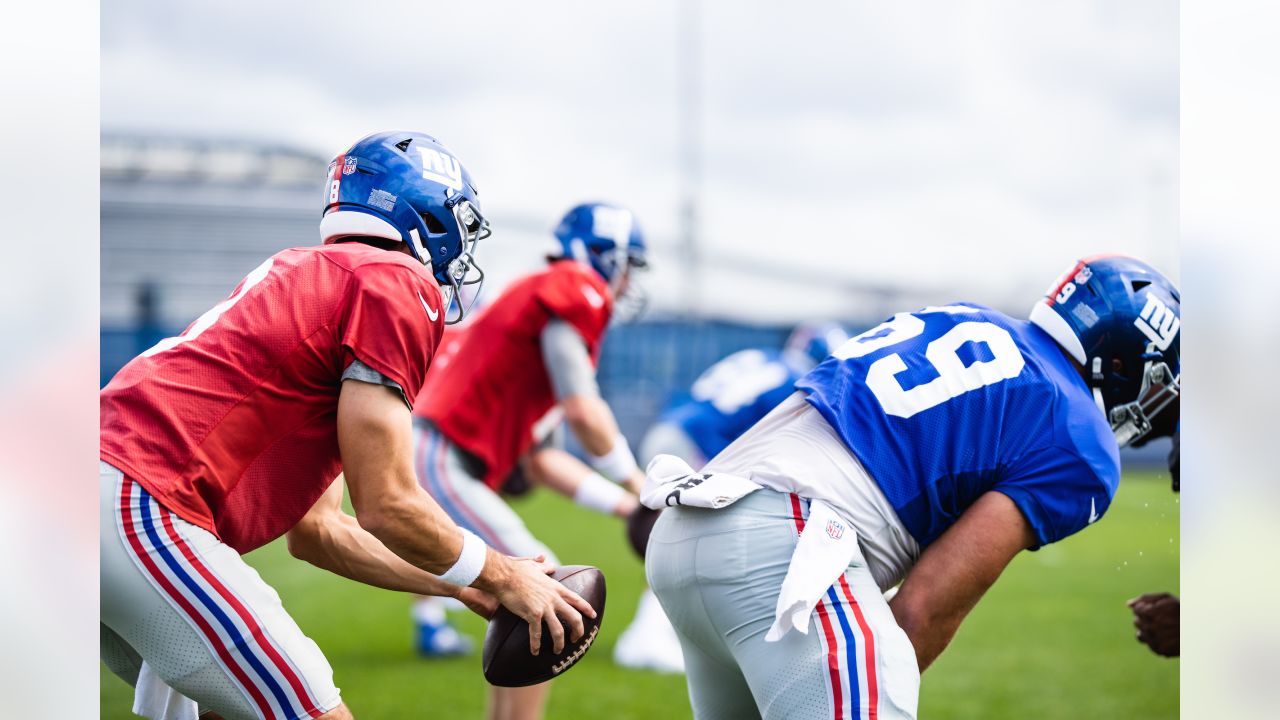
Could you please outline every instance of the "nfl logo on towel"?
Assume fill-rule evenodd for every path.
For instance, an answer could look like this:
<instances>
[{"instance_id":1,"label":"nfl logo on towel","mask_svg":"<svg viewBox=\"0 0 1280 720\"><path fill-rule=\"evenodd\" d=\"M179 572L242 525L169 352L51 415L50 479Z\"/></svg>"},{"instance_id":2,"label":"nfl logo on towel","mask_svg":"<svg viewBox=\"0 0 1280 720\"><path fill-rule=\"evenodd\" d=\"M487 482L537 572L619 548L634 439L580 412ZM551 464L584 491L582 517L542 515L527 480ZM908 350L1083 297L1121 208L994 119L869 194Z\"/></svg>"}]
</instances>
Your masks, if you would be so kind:
<instances>
[{"instance_id":1,"label":"nfl logo on towel","mask_svg":"<svg viewBox=\"0 0 1280 720\"><path fill-rule=\"evenodd\" d=\"M844 532L844 528L843 524L835 520L829 520L825 529L827 534L833 539L837 540L841 538Z\"/></svg>"}]
</instances>

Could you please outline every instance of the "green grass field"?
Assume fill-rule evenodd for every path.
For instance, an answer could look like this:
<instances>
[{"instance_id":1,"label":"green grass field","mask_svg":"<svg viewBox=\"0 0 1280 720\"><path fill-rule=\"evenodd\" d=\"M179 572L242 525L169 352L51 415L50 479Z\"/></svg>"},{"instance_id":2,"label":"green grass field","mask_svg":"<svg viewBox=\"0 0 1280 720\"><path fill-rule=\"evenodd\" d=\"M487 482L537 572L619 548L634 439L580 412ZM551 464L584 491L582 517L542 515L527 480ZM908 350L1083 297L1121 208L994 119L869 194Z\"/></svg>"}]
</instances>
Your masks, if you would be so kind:
<instances>
[{"instance_id":1,"label":"green grass field","mask_svg":"<svg viewBox=\"0 0 1280 720\"><path fill-rule=\"evenodd\" d=\"M1147 591L1177 591L1179 546L1178 505L1165 476L1128 475L1105 519L1079 535L1040 551L1021 555L966 621L950 648L923 678L920 716L926 718L1144 719L1178 717L1178 661L1159 658L1134 641L1126 599ZM448 661L423 661L415 657L410 644L409 597L354 584L289 558L281 541L250 554L248 559L279 592L295 620L325 650L345 699L359 720L403 720L411 718L481 718L486 690L477 656ZM515 503L531 528L567 562L593 564L605 571L609 582L607 614L598 642L578 666L557 681L548 708L548 718L690 718L683 677L622 670L611 663L613 642L631 618L643 581L641 563L627 550L620 522L581 510L548 492ZM130 718L131 689L102 668L101 718ZM478 640L483 637L483 621L458 613L462 628Z\"/></svg>"}]
</instances>

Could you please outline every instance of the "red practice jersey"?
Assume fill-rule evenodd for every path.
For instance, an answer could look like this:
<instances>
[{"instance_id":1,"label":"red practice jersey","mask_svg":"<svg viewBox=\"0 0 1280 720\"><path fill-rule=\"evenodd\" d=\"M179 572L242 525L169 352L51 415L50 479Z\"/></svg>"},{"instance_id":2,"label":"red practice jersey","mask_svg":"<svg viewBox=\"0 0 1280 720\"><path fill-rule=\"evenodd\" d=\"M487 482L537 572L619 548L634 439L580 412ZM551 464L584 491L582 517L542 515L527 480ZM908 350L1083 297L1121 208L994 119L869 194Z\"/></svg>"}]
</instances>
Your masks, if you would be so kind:
<instances>
[{"instance_id":1,"label":"red practice jersey","mask_svg":"<svg viewBox=\"0 0 1280 720\"><path fill-rule=\"evenodd\" d=\"M341 471L336 419L342 372L357 359L399 384L411 399L419 392L443 330L442 294L425 267L409 256L356 243L288 249L268 259L241 282L231 296L197 319L182 335L165 340L128 363L101 392L101 457L135 480L173 513L211 532L243 554L283 534L300 520Z\"/></svg>"},{"instance_id":2,"label":"red practice jersey","mask_svg":"<svg viewBox=\"0 0 1280 720\"><path fill-rule=\"evenodd\" d=\"M479 314L466 330L447 339L415 405L415 414L431 420L451 442L485 462L485 483L496 490L535 440L535 426L556 406L556 398L541 350L541 332L553 316L571 324L586 342L593 364L598 360L600 345L612 311L612 293L595 271L572 260L561 260L540 272L519 279Z\"/></svg>"}]
</instances>

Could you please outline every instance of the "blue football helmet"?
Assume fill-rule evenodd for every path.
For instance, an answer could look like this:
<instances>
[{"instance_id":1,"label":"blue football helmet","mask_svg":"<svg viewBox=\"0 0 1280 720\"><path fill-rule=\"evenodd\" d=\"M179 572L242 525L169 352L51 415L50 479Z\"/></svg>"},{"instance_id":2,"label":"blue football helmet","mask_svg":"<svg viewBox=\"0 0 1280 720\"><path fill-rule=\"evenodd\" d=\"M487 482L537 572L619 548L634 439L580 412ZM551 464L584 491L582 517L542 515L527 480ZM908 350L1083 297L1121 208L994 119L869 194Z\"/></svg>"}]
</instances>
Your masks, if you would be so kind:
<instances>
[{"instance_id":1,"label":"blue football helmet","mask_svg":"<svg viewBox=\"0 0 1280 720\"><path fill-rule=\"evenodd\" d=\"M591 266L606 282L617 293L629 268L647 268L647 245L633 214L625 208L605 203L585 203L572 208L563 218L553 233L558 243L551 257L570 258Z\"/></svg>"},{"instance_id":2,"label":"blue football helmet","mask_svg":"<svg viewBox=\"0 0 1280 720\"><path fill-rule=\"evenodd\" d=\"M445 289L446 323L455 323L464 317L479 294L485 276L474 259L475 245L491 233L488 221L481 215L477 192L468 172L449 151L430 135L413 132L382 132L365 137L329 164L323 215L320 226L322 240L326 245L346 238L368 237L403 242L413 257L428 266L439 284ZM461 288L473 285L477 286L469 304L464 308Z\"/></svg>"},{"instance_id":3,"label":"blue football helmet","mask_svg":"<svg viewBox=\"0 0 1280 720\"><path fill-rule=\"evenodd\" d=\"M814 367L850 338L846 330L839 324L829 321L808 321L796 326L785 343L783 353L788 362L805 371Z\"/></svg>"},{"instance_id":4,"label":"blue football helmet","mask_svg":"<svg viewBox=\"0 0 1280 720\"><path fill-rule=\"evenodd\" d=\"M1121 447L1145 438L1162 412L1176 413L1180 389L1180 293L1166 277L1144 262L1126 256L1102 255L1082 259L1051 287L1044 298L1034 305L1029 320L1050 335L1082 368L1099 407L1108 418Z\"/></svg>"}]
</instances>

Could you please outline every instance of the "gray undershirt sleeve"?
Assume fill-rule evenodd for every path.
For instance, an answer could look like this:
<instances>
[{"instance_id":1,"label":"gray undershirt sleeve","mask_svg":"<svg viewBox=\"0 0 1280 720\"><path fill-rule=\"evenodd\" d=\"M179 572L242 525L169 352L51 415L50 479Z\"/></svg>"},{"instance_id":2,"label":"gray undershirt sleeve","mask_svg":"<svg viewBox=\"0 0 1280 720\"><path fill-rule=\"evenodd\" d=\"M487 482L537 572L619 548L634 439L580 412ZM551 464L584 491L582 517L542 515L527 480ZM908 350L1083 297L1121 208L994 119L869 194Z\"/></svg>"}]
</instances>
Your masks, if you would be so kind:
<instances>
[{"instance_id":1,"label":"gray undershirt sleeve","mask_svg":"<svg viewBox=\"0 0 1280 720\"><path fill-rule=\"evenodd\" d=\"M383 385L397 390L408 407L412 410L412 403L407 397L403 389L399 384L357 359L348 366L341 376L341 381L354 380L371 384Z\"/></svg>"},{"instance_id":2,"label":"gray undershirt sleeve","mask_svg":"<svg viewBox=\"0 0 1280 720\"><path fill-rule=\"evenodd\" d=\"M595 372L585 342L571 324L553 317L547 324L541 333L541 347L544 363L547 368L557 400L579 395L599 395Z\"/></svg>"},{"instance_id":3,"label":"gray undershirt sleeve","mask_svg":"<svg viewBox=\"0 0 1280 720\"><path fill-rule=\"evenodd\" d=\"M540 450L549 449L564 449L564 439L563 424L560 424L550 430L544 437L540 438L535 441L534 449Z\"/></svg>"}]
</instances>

